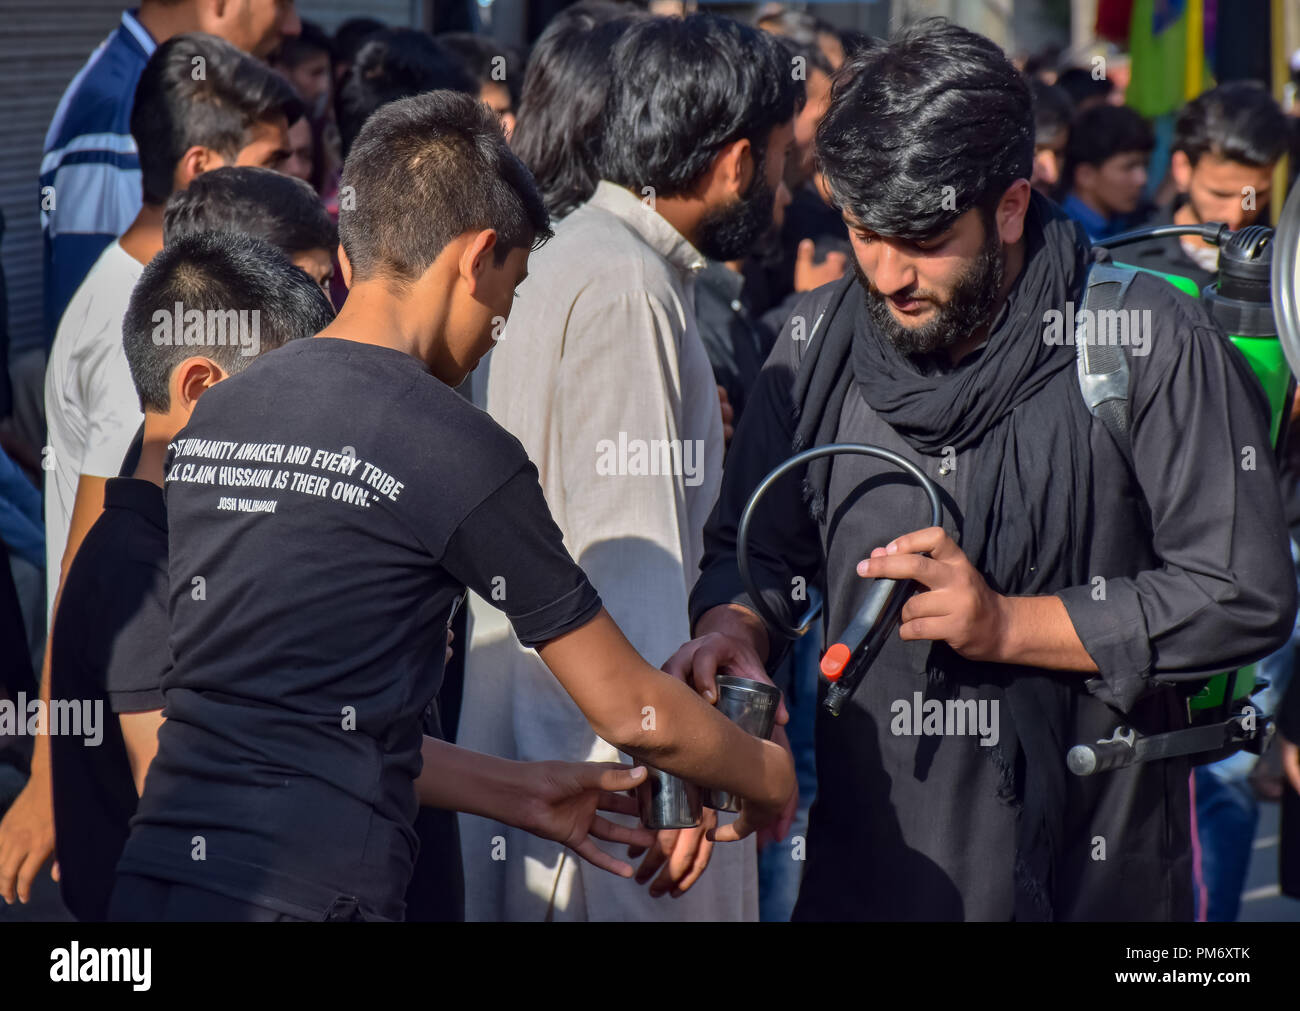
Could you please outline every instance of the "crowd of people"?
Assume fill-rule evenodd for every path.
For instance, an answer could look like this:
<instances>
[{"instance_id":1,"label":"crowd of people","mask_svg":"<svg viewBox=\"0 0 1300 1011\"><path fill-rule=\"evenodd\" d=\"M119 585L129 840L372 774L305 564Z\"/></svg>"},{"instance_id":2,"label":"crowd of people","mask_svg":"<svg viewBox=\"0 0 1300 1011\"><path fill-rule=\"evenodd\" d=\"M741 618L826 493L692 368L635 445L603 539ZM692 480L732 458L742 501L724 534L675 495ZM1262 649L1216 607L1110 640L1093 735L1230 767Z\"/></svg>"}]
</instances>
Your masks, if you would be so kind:
<instances>
[{"instance_id":1,"label":"crowd of people","mask_svg":"<svg viewBox=\"0 0 1300 1011\"><path fill-rule=\"evenodd\" d=\"M0 898L24 903L47 866L78 920L1172 920L1236 918L1261 796L1283 799L1300 846L1300 688L1285 694L1295 651L1300 465L1276 452L1257 381L1205 306L1152 272L1215 284L1219 248L1198 237L1153 238L1114 257L1140 267L1123 303L1153 322L1126 372L1124 439L1116 440L1081 395L1074 343L1044 340L1045 319L1081 298L1102 240L1145 224L1266 223L1277 168L1300 130L1259 82L1212 86L1177 114L1164 172L1153 131L1110 80L1065 62L1012 60L988 38L935 18L875 40L796 12L765 8L752 24L716 15L663 16L617 0L583 0L556 15L526 54L469 32L437 35L356 18L329 34L276 1L142 0L75 76L52 118L41 166L47 354L39 416L16 409L0 432L0 670ZM1187 727L1187 700L1211 675L1262 662L1280 732L1268 759L1172 757L1084 778L1067 773L1065 751L1129 727L1148 735ZM819 705L822 647L848 628L876 579L916 585L868 674L836 716ZM878 457L819 458L770 488L741 559L740 516L765 475L797 451L832 443L871 443L911 461L940 489L942 523L925 524L925 495ZM660 772L743 799L737 816L703 807L694 827L649 829L638 805ZM777 684L784 697L770 741L747 734L714 708L723 672ZM1300 867L1282 885L1300 898Z\"/></svg>"}]
</instances>

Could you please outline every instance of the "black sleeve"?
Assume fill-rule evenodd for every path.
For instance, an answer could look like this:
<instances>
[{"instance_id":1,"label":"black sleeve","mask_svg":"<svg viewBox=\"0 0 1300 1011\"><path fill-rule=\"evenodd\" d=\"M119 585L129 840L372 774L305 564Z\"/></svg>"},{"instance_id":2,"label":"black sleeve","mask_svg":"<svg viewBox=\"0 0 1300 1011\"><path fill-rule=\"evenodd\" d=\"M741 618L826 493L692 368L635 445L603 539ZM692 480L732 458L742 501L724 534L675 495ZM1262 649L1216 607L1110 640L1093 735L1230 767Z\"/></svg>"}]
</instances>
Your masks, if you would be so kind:
<instances>
[{"instance_id":1,"label":"black sleeve","mask_svg":"<svg viewBox=\"0 0 1300 1011\"><path fill-rule=\"evenodd\" d=\"M590 621L601 610L600 596L563 545L563 535L552 518L539 483L536 469L530 461L466 516L448 540L441 563L445 569L481 597L506 613L522 646L533 649Z\"/></svg>"},{"instance_id":2,"label":"black sleeve","mask_svg":"<svg viewBox=\"0 0 1300 1011\"><path fill-rule=\"evenodd\" d=\"M106 611L92 620L105 623L105 686L111 710L116 713L144 712L163 708L161 681L170 664L167 571L156 566L131 563L114 572L114 592L105 596Z\"/></svg>"},{"instance_id":3,"label":"black sleeve","mask_svg":"<svg viewBox=\"0 0 1300 1011\"><path fill-rule=\"evenodd\" d=\"M1167 681L1194 680L1256 661L1280 647L1290 635L1296 606L1296 584L1261 390L1243 356L1224 337L1197 301L1151 289L1161 281L1133 282L1134 305L1151 304L1155 321L1150 359L1134 363L1131 394L1133 467L1151 512L1155 550L1163 565L1130 578L1107 579L1105 600L1095 600L1088 585L1060 591L1077 635L1121 705L1134 699L1148 676ZM1141 302L1140 282L1153 300Z\"/></svg>"},{"instance_id":4,"label":"black sleeve","mask_svg":"<svg viewBox=\"0 0 1300 1011\"><path fill-rule=\"evenodd\" d=\"M793 437L791 391L797 357L797 344L786 325L756 383L727 454L719 498L704 530L704 551L700 575L690 596L691 629L706 610L729 602L755 609L740 579L736 558L736 537L741 515L753 490L772 469L790 456ZM803 470L788 473L767 492L751 524L749 539L751 570L769 607L790 624L806 610L806 586L811 585L822 565L822 549L819 532L802 499ZM769 627L769 669L778 665L788 647L788 640Z\"/></svg>"}]
</instances>

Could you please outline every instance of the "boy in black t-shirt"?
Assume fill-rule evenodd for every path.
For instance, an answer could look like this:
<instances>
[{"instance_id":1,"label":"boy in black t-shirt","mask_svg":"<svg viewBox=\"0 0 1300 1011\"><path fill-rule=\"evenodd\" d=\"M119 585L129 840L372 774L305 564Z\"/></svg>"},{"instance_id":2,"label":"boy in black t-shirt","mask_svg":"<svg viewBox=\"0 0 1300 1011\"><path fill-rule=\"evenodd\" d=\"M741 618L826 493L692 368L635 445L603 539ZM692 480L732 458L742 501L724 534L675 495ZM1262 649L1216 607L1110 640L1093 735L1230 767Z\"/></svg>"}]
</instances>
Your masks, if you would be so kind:
<instances>
[{"instance_id":1,"label":"boy in black t-shirt","mask_svg":"<svg viewBox=\"0 0 1300 1011\"><path fill-rule=\"evenodd\" d=\"M715 831L719 840L737 839L776 818L794 788L792 764L782 747L747 735L699 699L688 686L651 667L631 648L568 553L541 495L535 469L516 440L454 392L502 330L534 241L550 234L546 212L532 177L507 147L493 113L464 94L433 92L386 105L370 118L349 155L340 192L341 266L351 291L339 317L315 338L281 347L208 394L169 448L171 669L163 680L167 719L119 868L111 915L125 919L400 919L414 856L413 819L418 803L485 815L564 843L598 866L629 878L633 868L596 847L594 838L646 846L652 834L603 819L596 809L632 813L631 797L615 795L644 781L644 769L584 763L517 763L476 754L421 734L420 722L442 675L447 617L466 586L501 604L522 643L534 646L604 740L667 771L746 798L738 820Z\"/></svg>"},{"instance_id":2,"label":"boy in black t-shirt","mask_svg":"<svg viewBox=\"0 0 1300 1011\"><path fill-rule=\"evenodd\" d=\"M166 446L186 422L200 395L214 384L242 370L258 353L316 332L332 321L332 307L320 287L276 248L253 237L209 232L174 239L147 267L133 295L127 318L126 355L145 415L142 447L132 476L108 480L103 509L68 572L52 646L52 696L102 715L95 722L100 740L51 735L56 839L62 895L69 909L81 920L105 919L115 871L163 720L160 681L169 661L167 598L167 519L162 495ZM208 312L221 313L234 306L257 313L257 341L238 339L253 333L226 329L224 343L182 343L173 339L190 312L200 314L203 339L219 336L207 327ZM101 719L107 701L111 719Z\"/></svg>"}]
</instances>

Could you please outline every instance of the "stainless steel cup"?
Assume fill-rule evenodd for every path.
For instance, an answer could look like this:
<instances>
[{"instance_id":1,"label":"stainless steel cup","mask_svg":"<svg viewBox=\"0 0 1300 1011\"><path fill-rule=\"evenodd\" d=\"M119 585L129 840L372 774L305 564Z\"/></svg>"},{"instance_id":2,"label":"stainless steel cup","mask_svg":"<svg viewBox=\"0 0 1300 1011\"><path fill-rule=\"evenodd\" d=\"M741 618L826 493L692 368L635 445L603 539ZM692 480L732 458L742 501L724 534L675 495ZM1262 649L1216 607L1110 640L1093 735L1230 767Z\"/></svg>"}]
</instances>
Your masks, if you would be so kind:
<instances>
[{"instance_id":1,"label":"stainless steel cup","mask_svg":"<svg viewBox=\"0 0 1300 1011\"><path fill-rule=\"evenodd\" d=\"M639 786L637 794L642 825L649 829L691 828L698 825L702 815L701 792L697 786L660 770L647 766L647 780Z\"/></svg>"},{"instance_id":2,"label":"stainless steel cup","mask_svg":"<svg viewBox=\"0 0 1300 1011\"><path fill-rule=\"evenodd\" d=\"M770 739L775 723L775 718L781 694L775 687L750 679L721 674L716 680L718 694L717 709L748 733L763 739ZM720 811L735 812L740 811L740 797L720 790L704 790L703 803L707 806Z\"/></svg>"}]
</instances>

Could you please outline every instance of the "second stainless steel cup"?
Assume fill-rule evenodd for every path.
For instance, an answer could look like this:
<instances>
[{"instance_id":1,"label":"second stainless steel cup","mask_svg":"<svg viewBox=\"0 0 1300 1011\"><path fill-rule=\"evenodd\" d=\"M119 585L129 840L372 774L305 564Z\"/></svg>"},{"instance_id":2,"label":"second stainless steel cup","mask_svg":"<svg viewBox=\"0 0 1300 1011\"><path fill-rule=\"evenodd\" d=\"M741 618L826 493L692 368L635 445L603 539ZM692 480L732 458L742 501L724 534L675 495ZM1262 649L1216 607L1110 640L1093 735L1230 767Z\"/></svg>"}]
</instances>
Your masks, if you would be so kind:
<instances>
[{"instance_id":1,"label":"second stainless steel cup","mask_svg":"<svg viewBox=\"0 0 1300 1011\"><path fill-rule=\"evenodd\" d=\"M641 823L648 829L667 829L696 827L699 823L702 815L701 792L697 786L660 770L647 766L647 780L638 787L637 793Z\"/></svg>"},{"instance_id":2,"label":"second stainless steel cup","mask_svg":"<svg viewBox=\"0 0 1300 1011\"><path fill-rule=\"evenodd\" d=\"M717 709L748 733L763 739L769 739L774 728L776 714L781 694L775 687L750 679L726 675L716 677L718 694ZM705 790L702 801L706 806L720 811L735 812L740 811L740 797L723 791Z\"/></svg>"}]
</instances>

